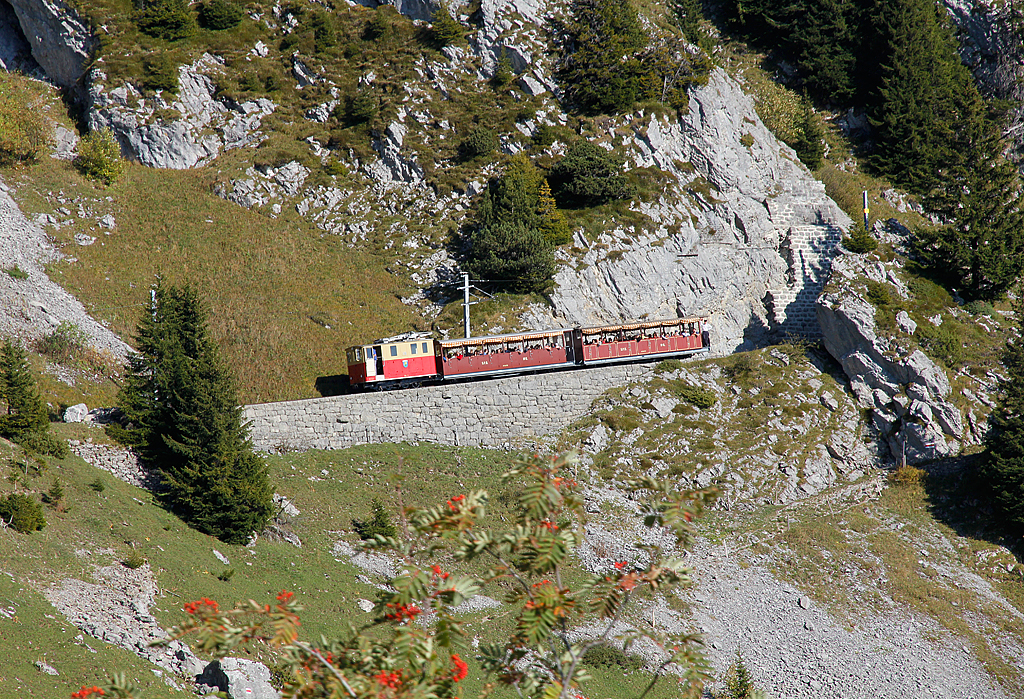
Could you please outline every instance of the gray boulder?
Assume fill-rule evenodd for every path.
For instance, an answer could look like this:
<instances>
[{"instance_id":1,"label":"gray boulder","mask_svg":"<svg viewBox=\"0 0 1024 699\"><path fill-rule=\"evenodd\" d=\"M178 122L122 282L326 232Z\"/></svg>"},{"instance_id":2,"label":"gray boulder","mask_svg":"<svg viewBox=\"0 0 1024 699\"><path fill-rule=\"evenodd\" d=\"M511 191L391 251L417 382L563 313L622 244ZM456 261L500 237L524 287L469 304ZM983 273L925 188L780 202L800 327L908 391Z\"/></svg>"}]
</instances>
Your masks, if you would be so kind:
<instances>
[{"instance_id":1,"label":"gray boulder","mask_svg":"<svg viewBox=\"0 0 1024 699\"><path fill-rule=\"evenodd\" d=\"M83 75L97 43L85 19L81 17L72 5L61 0L9 0L17 19L22 33L31 48L32 56L50 79L63 88L73 88Z\"/></svg>"},{"instance_id":2,"label":"gray boulder","mask_svg":"<svg viewBox=\"0 0 1024 699\"><path fill-rule=\"evenodd\" d=\"M226 692L231 699L280 699L280 694L270 684L270 670L261 663L245 659L233 658L224 658L210 663L196 679L197 684L216 688L220 691Z\"/></svg>"},{"instance_id":3,"label":"gray boulder","mask_svg":"<svg viewBox=\"0 0 1024 699\"><path fill-rule=\"evenodd\" d=\"M66 423L79 423L83 422L89 412L87 405L82 403L67 408L63 415L63 421Z\"/></svg>"}]
</instances>

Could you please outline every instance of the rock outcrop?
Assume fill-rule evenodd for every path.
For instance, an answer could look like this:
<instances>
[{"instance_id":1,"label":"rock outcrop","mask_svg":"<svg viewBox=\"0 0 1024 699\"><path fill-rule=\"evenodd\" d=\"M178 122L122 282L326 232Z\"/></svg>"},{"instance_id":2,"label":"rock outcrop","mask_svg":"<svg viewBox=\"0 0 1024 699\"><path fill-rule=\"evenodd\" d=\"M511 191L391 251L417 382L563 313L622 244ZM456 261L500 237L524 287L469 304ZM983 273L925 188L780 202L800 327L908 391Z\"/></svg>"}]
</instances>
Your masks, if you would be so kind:
<instances>
[{"instance_id":1,"label":"rock outcrop","mask_svg":"<svg viewBox=\"0 0 1024 699\"><path fill-rule=\"evenodd\" d=\"M835 260L829 285L818 301L817 312L823 333L825 347L842 366L850 382L850 387L862 407L870 410L874 426L896 459L916 463L958 453L962 442L970 443L976 439L969 430L965 430L963 416L951 399L951 387L946 372L919 349L908 350L878 330L876 323L876 307L865 297L857 281L867 279L891 284L899 290L904 286L892 266L860 255L847 255Z\"/></svg>"},{"instance_id":2,"label":"rock outcrop","mask_svg":"<svg viewBox=\"0 0 1024 699\"><path fill-rule=\"evenodd\" d=\"M60 0L8 0L16 15L22 33L30 48L35 61L52 81L64 88L73 88L83 76L97 42L86 21L71 4Z\"/></svg>"},{"instance_id":3,"label":"rock outcrop","mask_svg":"<svg viewBox=\"0 0 1024 699\"><path fill-rule=\"evenodd\" d=\"M108 128L115 134L125 155L148 166L175 169L187 169L207 163L224 150L258 144L263 138L260 129L262 119L276 109L275 103L265 98L239 103L217 98L214 77L223 71L223 59L205 54L193 63L178 67L179 88L177 96L162 92L146 99L129 83L113 86L107 83L107 76L100 68L91 71L88 104L88 123L90 130Z\"/></svg>"}]
</instances>

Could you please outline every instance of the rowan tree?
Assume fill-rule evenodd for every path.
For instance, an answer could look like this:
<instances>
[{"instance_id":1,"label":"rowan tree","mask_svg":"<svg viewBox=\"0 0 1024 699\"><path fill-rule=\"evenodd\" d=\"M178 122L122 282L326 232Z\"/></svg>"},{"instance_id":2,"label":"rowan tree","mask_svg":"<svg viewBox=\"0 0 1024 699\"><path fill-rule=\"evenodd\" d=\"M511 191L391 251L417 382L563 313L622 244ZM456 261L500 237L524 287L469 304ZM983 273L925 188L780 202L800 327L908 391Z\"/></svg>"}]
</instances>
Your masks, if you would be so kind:
<instances>
[{"instance_id":1,"label":"rowan tree","mask_svg":"<svg viewBox=\"0 0 1024 699\"><path fill-rule=\"evenodd\" d=\"M155 304L140 320L136 337L138 354L131 357L128 374L118 398L129 425L129 441L135 445L142 461L160 472L162 487L159 496L169 509L194 528L230 543L243 543L255 532L262 531L273 511L271 492L263 461L253 452L238 403L234 384L208 331L205 308L193 288L158 283L155 288Z\"/></svg>"},{"instance_id":2,"label":"rowan tree","mask_svg":"<svg viewBox=\"0 0 1024 699\"><path fill-rule=\"evenodd\" d=\"M519 485L516 511L511 520L495 528L487 522L488 492L480 490L458 495L431 509L405 509L401 536L378 536L364 547L393 550L403 561L402 572L379 590L372 623L350 629L345 638L323 641L316 647L298 639L300 607L291 592L283 591L271 605L250 601L226 611L206 597L184 606L189 617L164 643L192 636L197 647L220 657L247 643L262 643L279 649L285 682L282 696L409 699L458 697L469 668L463 657L473 652L467 630L453 608L491 584L505 588L514 630L504 642L482 643L474 653L489 682L484 697L497 685L509 687L516 695L533 699L568 699L581 696L588 677L582 659L589 649L648 638L663 650L663 662L653 674L651 685L673 664L685 691L699 691L709 672L698 635L663 634L643 623L625 634L619 631L634 598L645 591L665 592L690 580L690 572L671 544L638 544L628 560L612 561L575 584L565 569L582 540L585 515L580 487L569 472L573 457L546 458L535 455L521 460L504 478ZM694 536L693 522L718 495L714 489L680 491L670 484L647 478L627 484L633 501L640 503L645 526L673 535L677 546L689 546ZM436 564L438 549L466 564L483 563L488 570L481 575L458 574ZM573 632L583 626L597 627L595 634L581 636Z\"/></svg>"},{"instance_id":3,"label":"rowan tree","mask_svg":"<svg viewBox=\"0 0 1024 699\"><path fill-rule=\"evenodd\" d=\"M1002 520L1001 524L1013 530L1024 530L1024 301L1018 300L1015 308L1017 331L1023 333L1007 343L1003 356L1007 379L1000 384L1001 391L997 406L989 418L990 429L986 438L984 460L981 470L982 479L991 492L994 504Z\"/></svg>"}]
</instances>

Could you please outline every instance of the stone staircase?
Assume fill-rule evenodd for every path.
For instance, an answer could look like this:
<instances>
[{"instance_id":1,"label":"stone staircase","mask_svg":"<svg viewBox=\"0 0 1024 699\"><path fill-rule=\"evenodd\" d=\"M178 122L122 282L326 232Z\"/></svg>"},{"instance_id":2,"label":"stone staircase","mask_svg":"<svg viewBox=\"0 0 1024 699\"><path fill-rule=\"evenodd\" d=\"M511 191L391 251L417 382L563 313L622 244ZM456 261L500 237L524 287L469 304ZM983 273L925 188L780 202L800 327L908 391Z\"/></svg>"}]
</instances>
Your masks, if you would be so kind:
<instances>
[{"instance_id":1,"label":"stone staircase","mask_svg":"<svg viewBox=\"0 0 1024 699\"><path fill-rule=\"evenodd\" d=\"M792 220L792 209L784 206L773 215L780 228L787 231L779 249L788 262L786 286L767 291L765 301L772 329L786 334L820 337L821 333L815 313L815 302L828 278L836 248L844 233L837 225L827 222L808 224L789 225Z\"/></svg>"}]
</instances>

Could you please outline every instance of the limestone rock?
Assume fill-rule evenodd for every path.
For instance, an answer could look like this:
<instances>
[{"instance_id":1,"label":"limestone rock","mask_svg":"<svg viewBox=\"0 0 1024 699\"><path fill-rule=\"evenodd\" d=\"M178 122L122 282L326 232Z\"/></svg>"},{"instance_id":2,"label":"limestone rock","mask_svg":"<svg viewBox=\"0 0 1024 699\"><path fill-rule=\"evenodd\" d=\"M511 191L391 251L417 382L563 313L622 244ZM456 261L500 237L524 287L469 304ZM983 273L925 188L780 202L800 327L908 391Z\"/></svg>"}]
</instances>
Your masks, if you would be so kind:
<instances>
[{"instance_id":1,"label":"limestone rock","mask_svg":"<svg viewBox=\"0 0 1024 699\"><path fill-rule=\"evenodd\" d=\"M280 695L270 684L271 673L269 669L261 663L247 659L235 658L223 658L220 660L211 662L195 680L199 684L214 687L227 694L231 699L279 699Z\"/></svg>"},{"instance_id":2,"label":"limestone rock","mask_svg":"<svg viewBox=\"0 0 1024 699\"><path fill-rule=\"evenodd\" d=\"M72 5L61 0L9 0L17 19L22 33L31 48L33 58L52 81L63 88L73 88L83 74L97 43L85 18L81 17Z\"/></svg>"},{"instance_id":3,"label":"limestone rock","mask_svg":"<svg viewBox=\"0 0 1024 699\"><path fill-rule=\"evenodd\" d=\"M834 261L828 287L818 300L817 313L827 350L840 363L861 406L872 410L872 420L894 457L911 463L957 453L961 438L974 440L973 432L965 435L960 410L950 402L951 387L946 372L919 349L908 352L892 345L889 338L879 335L874 318L874 308L858 291L857 279L889 278L889 270L877 268L880 263L869 263L863 256L847 255Z\"/></svg>"},{"instance_id":4,"label":"limestone rock","mask_svg":"<svg viewBox=\"0 0 1024 699\"><path fill-rule=\"evenodd\" d=\"M913 335L916 330L917 326L916 322L912 320L906 312L901 310L896 314L896 321L897 325L901 330L909 335Z\"/></svg>"},{"instance_id":5,"label":"limestone rock","mask_svg":"<svg viewBox=\"0 0 1024 699\"><path fill-rule=\"evenodd\" d=\"M109 128L115 134L125 155L149 166L176 169L186 169L207 163L224 150L255 144L263 138L260 130L261 120L277 108L272 101L263 98L239 104L225 98L216 98L214 77L222 72L224 60L206 53L193 63L179 67L179 88L177 96L162 92L145 99L131 84L109 85L105 74L96 68L90 75L87 118L90 130Z\"/></svg>"},{"instance_id":6,"label":"limestone rock","mask_svg":"<svg viewBox=\"0 0 1024 699\"><path fill-rule=\"evenodd\" d=\"M84 420L89 411L87 405L83 403L68 407L65 411L62 418L65 423L80 423Z\"/></svg>"}]
</instances>

